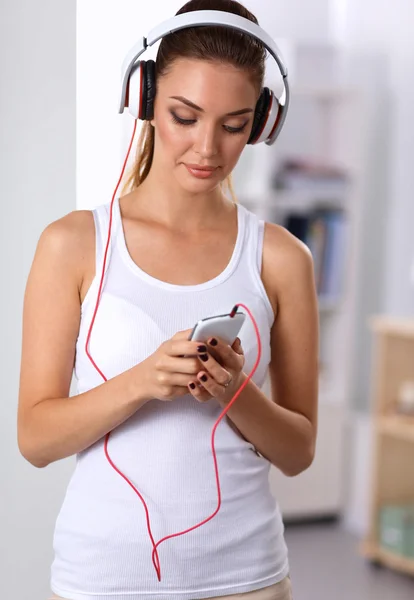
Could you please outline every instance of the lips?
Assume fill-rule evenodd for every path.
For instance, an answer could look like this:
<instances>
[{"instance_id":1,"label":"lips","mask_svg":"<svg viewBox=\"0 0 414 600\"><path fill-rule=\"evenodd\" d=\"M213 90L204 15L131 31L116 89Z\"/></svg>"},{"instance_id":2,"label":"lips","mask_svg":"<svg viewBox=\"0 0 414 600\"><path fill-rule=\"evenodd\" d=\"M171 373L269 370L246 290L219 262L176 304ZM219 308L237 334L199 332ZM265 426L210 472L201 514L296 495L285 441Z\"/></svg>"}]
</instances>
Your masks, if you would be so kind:
<instances>
[{"instance_id":1,"label":"lips","mask_svg":"<svg viewBox=\"0 0 414 600\"><path fill-rule=\"evenodd\" d=\"M187 170L190 174L192 176L199 179L205 179L212 178L216 171L218 167L210 167L195 165L197 166L184 164Z\"/></svg>"},{"instance_id":2,"label":"lips","mask_svg":"<svg viewBox=\"0 0 414 600\"><path fill-rule=\"evenodd\" d=\"M195 164L186 164L187 167L198 171L213 171L218 167L204 166L203 166Z\"/></svg>"}]
</instances>

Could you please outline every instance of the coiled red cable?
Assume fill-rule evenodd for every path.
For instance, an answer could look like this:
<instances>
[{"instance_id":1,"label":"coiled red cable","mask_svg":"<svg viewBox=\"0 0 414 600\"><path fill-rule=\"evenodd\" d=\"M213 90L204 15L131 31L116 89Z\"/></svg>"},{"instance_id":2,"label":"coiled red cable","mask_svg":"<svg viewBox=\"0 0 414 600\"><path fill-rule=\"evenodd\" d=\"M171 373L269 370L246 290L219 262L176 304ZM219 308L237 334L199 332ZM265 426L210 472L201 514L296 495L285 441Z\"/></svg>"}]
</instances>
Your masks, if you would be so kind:
<instances>
[{"instance_id":1,"label":"coiled red cable","mask_svg":"<svg viewBox=\"0 0 414 600\"><path fill-rule=\"evenodd\" d=\"M107 460L113 468L131 487L141 500L144 506L146 516L148 532L153 546L152 559L157 575L159 581L161 581L161 571L157 547L165 540L185 534L203 525L213 518L219 511L221 504L221 493L217 461L214 444L215 434L218 424L240 394L246 386L256 370L261 358L261 343L259 331L255 320L249 309L244 304L240 303L235 305L231 314L234 315L238 307L244 308L247 312L253 323L257 339L258 347L258 355L253 369L232 399L222 412L213 427L211 441L216 477L218 496L218 504L216 509L213 514L198 524L186 530L173 534L167 536L155 543L152 533L151 528L148 508L144 499L140 493L131 482L120 470L114 463L108 453L108 442L111 432L108 432L105 437L104 449ZM95 309L93 314L85 345L85 351L92 364L106 383L106 377L96 364L89 352L88 347L92 330L95 320L99 303L101 297L107 257L111 233L112 223L113 205L119 185L123 177L126 166L136 132L137 121L134 119L134 126L132 135L128 150L120 176L111 201L108 235L104 256L102 272Z\"/></svg>"}]
</instances>

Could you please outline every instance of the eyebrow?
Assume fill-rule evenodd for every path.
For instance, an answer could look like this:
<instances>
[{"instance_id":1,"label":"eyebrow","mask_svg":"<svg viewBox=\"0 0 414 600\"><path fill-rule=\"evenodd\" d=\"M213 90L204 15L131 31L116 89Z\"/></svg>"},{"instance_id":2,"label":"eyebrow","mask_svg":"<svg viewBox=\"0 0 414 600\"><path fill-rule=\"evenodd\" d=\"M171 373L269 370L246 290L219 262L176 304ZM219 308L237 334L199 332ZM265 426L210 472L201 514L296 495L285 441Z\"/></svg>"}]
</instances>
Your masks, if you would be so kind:
<instances>
[{"instance_id":1,"label":"eyebrow","mask_svg":"<svg viewBox=\"0 0 414 600\"><path fill-rule=\"evenodd\" d=\"M171 99L175 99L180 101L187 105L188 106L196 110L201 112L205 112L204 109L203 109L184 97L180 96L172 96ZM235 111L226 114L226 116L235 116L251 112L253 112L253 109L249 108L246 108Z\"/></svg>"}]
</instances>

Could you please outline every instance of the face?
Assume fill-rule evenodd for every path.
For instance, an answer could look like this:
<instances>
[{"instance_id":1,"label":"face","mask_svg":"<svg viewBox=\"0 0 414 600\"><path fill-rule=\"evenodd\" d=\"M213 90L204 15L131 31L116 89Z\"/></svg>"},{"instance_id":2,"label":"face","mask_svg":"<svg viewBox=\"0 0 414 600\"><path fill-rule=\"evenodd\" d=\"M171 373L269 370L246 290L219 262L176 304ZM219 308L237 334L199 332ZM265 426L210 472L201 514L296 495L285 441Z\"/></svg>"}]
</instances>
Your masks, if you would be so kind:
<instances>
[{"instance_id":1,"label":"face","mask_svg":"<svg viewBox=\"0 0 414 600\"><path fill-rule=\"evenodd\" d=\"M190 192L213 190L232 172L251 133L255 106L258 98L256 89L246 73L228 65L198 60L181 59L174 62L169 73L159 79L154 107L155 149L153 164L157 173L173 177L181 187ZM204 172L190 169L189 165L214 167L214 171Z\"/></svg>"}]
</instances>

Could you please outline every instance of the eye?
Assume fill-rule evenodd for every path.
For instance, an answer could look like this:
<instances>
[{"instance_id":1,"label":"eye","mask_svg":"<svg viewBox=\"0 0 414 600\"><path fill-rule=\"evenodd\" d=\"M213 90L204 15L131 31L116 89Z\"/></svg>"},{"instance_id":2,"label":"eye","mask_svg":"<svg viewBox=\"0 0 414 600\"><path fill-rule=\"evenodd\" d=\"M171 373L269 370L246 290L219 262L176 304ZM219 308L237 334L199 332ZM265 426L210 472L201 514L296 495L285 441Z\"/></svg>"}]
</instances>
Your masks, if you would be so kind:
<instances>
[{"instance_id":1,"label":"eye","mask_svg":"<svg viewBox=\"0 0 414 600\"><path fill-rule=\"evenodd\" d=\"M233 128L228 126L224 126L226 131L231 134L243 133L246 127L247 123L246 124L239 128Z\"/></svg>"},{"instance_id":2,"label":"eye","mask_svg":"<svg viewBox=\"0 0 414 600\"><path fill-rule=\"evenodd\" d=\"M177 124L185 126L189 126L195 123L197 121L195 120L180 119L173 111L170 111L172 117L172 121ZM247 121L243 126L239 128L235 128L228 126L224 126L224 129L230 134L239 134L243 133L247 125Z\"/></svg>"},{"instance_id":3,"label":"eye","mask_svg":"<svg viewBox=\"0 0 414 600\"><path fill-rule=\"evenodd\" d=\"M196 120L188 120L179 118L175 113L171 111L172 118L173 122L182 125L190 125L196 122L194 121Z\"/></svg>"}]
</instances>

